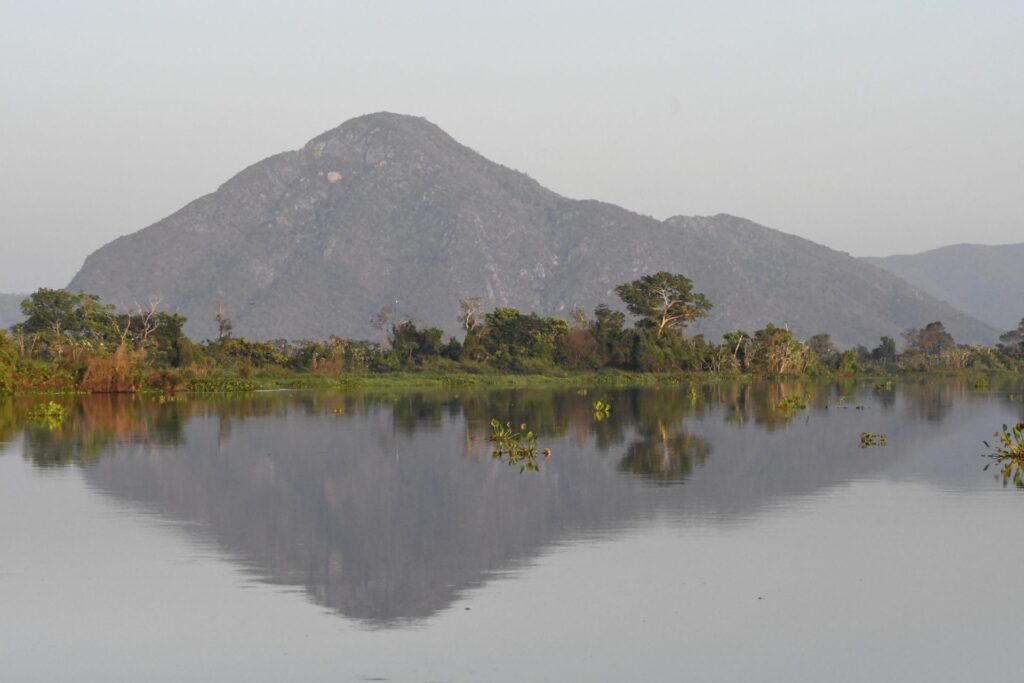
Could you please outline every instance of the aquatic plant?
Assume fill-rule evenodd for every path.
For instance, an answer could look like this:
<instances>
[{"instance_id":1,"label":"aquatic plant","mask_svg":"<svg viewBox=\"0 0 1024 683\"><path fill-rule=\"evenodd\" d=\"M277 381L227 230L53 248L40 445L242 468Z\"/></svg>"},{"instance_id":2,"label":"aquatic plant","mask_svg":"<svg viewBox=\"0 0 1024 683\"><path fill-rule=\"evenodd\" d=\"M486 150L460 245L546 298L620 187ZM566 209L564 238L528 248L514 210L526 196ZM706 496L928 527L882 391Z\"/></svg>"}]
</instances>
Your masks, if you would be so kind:
<instances>
[{"instance_id":1,"label":"aquatic plant","mask_svg":"<svg viewBox=\"0 0 1024 683\"><path fill-rule=\"evenodd\" d=\"M873 387L875 391L882 392L887 392L893 390L893 384L892 380L881 380L874 383Z\"/></svg>"},{"instance_id":2,"label":"aquatic plant","mask_svg":"<svg viewBox=\"0 0 1024 683\"><path fill-rule=\"evenodd\" d=\"M63 425L67 418L67 411L63 406L50 400L49 402L35 406L29 413L30 416L50 429L56 429Z\"/></svg>"},{"instance_id":3,"label":"aquatic plant","mask_svg":"<svg viewBox=\"0 0 1024 683\"><path fill-rule=\"evenodd\" d=\"M791 415L800 410L806 409L806 401L804 397L796 395L791 395L781 400L777 407L779 411L789 415Z\"/></svg>"},{"instance_id":4,"label":"aquatic plant","mask_svg":"<svg viewBox=\"0 0 1024 683\"><path fill-rule=\"evenodd\" d=\"M873 434L865 432L862 432L860 436L860 448L879 447L887 447L887 435L883 433L879 434Z\"/></svg>"},{"instance_id":5,"label":"aquatic plant","mask_svg":"<svg viewBox=\"0 0 1024 683\"><path fill-rule=\"evenodd\" d=\"M546 459L550 458L551 452L549 448L538 449L536 436L533 432L528 430L526 423L520 424L519 431L514 430L511 422L502 423L496 419L491 420L492 433L490 440L494 446L492 453L492 458L506 462L511 466L519 465L521 472L527 471L536 472L540 469L537 459L539 455Z\"/></svg>"},{"instance_id":6,"label":"aquatic plant","mask_svg":"<svg viewBox=\"0 0 1024 683\"><path fill-rule=\"evenodd\" d=\"M611 404L609 400L596 400L593 404L594 417L596 421L601 421L609 417L610 417Z\"/></svg>"},{"instance_id":7,"label":"aquatic plant","mask_svg":"<svg viewBox=\"0 0 1024 683\"><path fill-rule=\"evenodd\" d=\"M983 455L991 460L983 469L987 470L991 465L995 464L998 470L996 478L1001 478L1004 486L1012 481L1017 488L1024 489L1024 423L1019 423L1010 428L1004 424L1001 430L993 433L996 440L994 446L985 441L983 442L992 452Z\"/></svg>"}]
</instances>

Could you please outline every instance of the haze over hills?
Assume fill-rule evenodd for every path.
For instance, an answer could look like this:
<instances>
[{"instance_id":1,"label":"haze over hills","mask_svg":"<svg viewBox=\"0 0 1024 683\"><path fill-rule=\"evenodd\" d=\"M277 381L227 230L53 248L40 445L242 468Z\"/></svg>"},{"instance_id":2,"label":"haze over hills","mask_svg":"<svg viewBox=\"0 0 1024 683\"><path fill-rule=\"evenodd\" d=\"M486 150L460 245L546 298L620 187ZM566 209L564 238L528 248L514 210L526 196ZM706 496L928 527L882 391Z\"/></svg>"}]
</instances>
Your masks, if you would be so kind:
<instances>
[{"instance_id":1,"label":"haze over hills","mask_svg":"<svg viewBox=\"0 0 1024 683\"><path fill-rule=\"evenodd\" d=\"M247 168L216 190L139 232L117 239L90 255L68 289L91 291L122 307L153 300L190 318L186 331L195 338L214 337L217 306L224 304L238 334L259 338L380 337L369 321L385 304L413 314L417 320L455 333L459 298L469 295L485 296L489 308L503 305L567 317L573 307L618 303L613 286L659 269L685 273L716 307L696 330L715 340L730 328L756 329L769 322L788 325L801 337L828 331L840 345L874 344L882 334L897 337L903 329L941 319L960 342L993 342L998 331L869 263L819 245L728 215L658 221L607 203L561 197L525 175L485 159L424 119L381 112L353 119L309 141L302 149L278 154Z\"/></svg>"},{"instance_id":2,"label":"haze over hills","mask_svg":"<svg viewBox=\"0 0 1024 683\"><path fill-rule=\"evenodd\" d=\"M6 294L0 293L0 330L5 329L23 320L20 308L20 303L25 299L27 295L21 294Z\"/></svg>"},{"instance_id":3,"label":"haze over hills","mask_svg":"<svg viewBox=\"0 0 1024 683\"><path fill-rule=\"evenodd\" d=\"M971 315L1001 330L1015 329L1024 315L1024 243L992 246L967 244L952 245L917 254L865 258L870 262L889 271L925 291L952 304Z\"/></svg>"}]
</instances>

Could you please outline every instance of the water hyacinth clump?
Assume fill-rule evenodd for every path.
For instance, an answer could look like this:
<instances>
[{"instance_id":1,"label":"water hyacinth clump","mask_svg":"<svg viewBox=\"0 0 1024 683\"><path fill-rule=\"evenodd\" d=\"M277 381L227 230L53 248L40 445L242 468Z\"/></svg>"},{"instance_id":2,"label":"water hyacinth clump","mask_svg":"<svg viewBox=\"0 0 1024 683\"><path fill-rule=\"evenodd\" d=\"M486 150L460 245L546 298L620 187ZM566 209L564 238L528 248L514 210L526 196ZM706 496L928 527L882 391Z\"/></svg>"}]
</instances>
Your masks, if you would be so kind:
<instances>
[{"instance_id":1,"label":"water hyacinth clump","mask_svg":"<svg viewBox=\"0 0 1024 683\"><path fill-rule=\"evenodd\" d=\"M1024 489L1024 423L1018 423L1011 428L1004 424L1001 431L994 432L995 446L986 441L982 443L993 452L983 455L991 460L984 468L986 470L995 463L997 469L996 478L1002 480L1004 486L1011 482L1018 488Z\"/></svg>"},{"instance_id":2,"label":"water hyacinth clump","mask_svg":"<svg viewBox=\"0 0 1024 683\"><path fill-rule=\"evenodd\" d=\"M546 459L550 458L551 452L549 448L539 449L536 442L537 438L533 432L528 430L526 423L520 424L519 431L514 430L511 422L502 423L496 419L491 420L492 434L489 440L495 445L492 453L492 458L506 462L511 466L519 465L521 471L538 472L540 468L537 459L539 455Z\"/></svg>"},{"instance_id":3,"label":"water hyacinth clump","mask_svg":"<svg viewBox=\"0 0 1024 683\"><path fill-rule=\"evenodd\" d=\"M860 448L879 447L883 447L887 446L887 434L873 434L865 432L862 432L860 436Z\"/></svg>"},{"instance_id":4,"label":"water hyacinth clump","mask_svg":"<svg viewBox=\"0 0 1024 683\"><path fill-rule=\"evenodd\" d=\"M593 403L593 407L594 417L596 421L601 421L609 417L610 417L611 405L610 400L598 400Z\"/></svg>"}]
</instances>

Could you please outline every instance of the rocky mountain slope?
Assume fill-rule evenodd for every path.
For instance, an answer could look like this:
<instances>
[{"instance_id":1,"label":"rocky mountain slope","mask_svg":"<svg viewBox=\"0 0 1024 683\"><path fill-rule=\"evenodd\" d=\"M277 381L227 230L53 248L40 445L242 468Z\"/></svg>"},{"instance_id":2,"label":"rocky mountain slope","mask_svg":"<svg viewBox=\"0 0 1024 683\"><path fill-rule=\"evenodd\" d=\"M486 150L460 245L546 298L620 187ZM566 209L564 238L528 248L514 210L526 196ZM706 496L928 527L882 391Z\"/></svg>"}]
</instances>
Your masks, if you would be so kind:
<instances>
[{"instance_id":1,"label":"rocky mountain slope","mask_svg":"<svg viewBox=\"0 0 1024 683\"><path fill-rule=\"evenodd\" d=\"M1015 329L1018 323L1024 316L1024 243L994 246L963 244L949 246L917 254L864 259L906 280L915 286L950 303L978 319L1003 330Z\"/></svg>"},{"instance_id":2,"label":"rocky mountain slope","mask_svg":"<svg viewBox=\"0 0 1024 683\"><path fill-rule=\"evenodd\" d=\"M528 176L484 159L424 119L381 112L354 119L309 141L302 149L278 154L249 167L209 194L139 232L118 239L90 255L68 288L95 292L122 307L154 300L189 317L188 333L197 339L214 336L217 306L224 304L238 334L260 338L341 336L378 337L369 320L387 304L413 314L419 321L455 332L459 298L469 295L485 296L490 307L506 305L567 317L573 307L617 302L613 286L649 272L668 270L687 274L716 306L698 330L715 339L725 330L787 323L801 337L827 330L840 344L875 343L880 335L896 336L902 329L940 319L963 341L993 341L997 331L873 265L807 241L730 216L655 220L607 203L568 199L546 189Z\"/></svg>"}]
</instances>

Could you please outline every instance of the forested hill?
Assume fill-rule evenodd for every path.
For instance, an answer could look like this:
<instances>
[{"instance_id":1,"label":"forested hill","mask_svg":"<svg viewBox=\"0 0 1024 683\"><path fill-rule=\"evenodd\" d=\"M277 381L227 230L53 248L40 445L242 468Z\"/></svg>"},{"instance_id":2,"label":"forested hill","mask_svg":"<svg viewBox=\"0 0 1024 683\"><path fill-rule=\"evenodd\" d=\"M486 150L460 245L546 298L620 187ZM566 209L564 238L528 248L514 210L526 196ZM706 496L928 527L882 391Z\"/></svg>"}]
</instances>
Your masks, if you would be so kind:
<instances>
[{"instance_id":1,"label":"forested hill","mask_svg":"<svg viewBox=\"0 0 1024 683\"><path fill-rule=\"evenodd\" d=\"M568 317L573 306L590 310L600 302L618 305L613 286L661 269L686 274L711 298L715 308L696 330L715 340L726 330L787 323L800 338L828 331L839 344L875 344L879 337L941 319L959 341L993 342L997 331L866 262L735 217L677 218L662 222L607 203L567 199L543 187L528 176L485 159L422 118L380 112L353 119L317 137L299 150L281 153L248 167L216 190L149 227L112 242L90 255L68 288L93 292L124 308L153 300L190 318L186 331L195 338L215 337L217 308L223 304L238 334L259 338L343 336L361 338L382 336L369 322L386 305L411 314L421 323L455 332L459 298L474 295L485 297L488 307L506 306Z\"/></svg>"},{"instance_id":2,"label":"forested hill","mask_svg":"<svg viewBox=\"0 0 1024 683\"><path fill-rule=\"evenodd\" d=\"M947 301L973 316L1002 330L1015 329L1024 315L1024 243L994 246L963 244L949 246L917 254L864 259L901 277L919 288Z\"/></svg>"},{"instance_id":3,"label":"forested hill","mask_svg":"<svg viewBox=\"0 0 1024 683\"><path fill-rule=\"evenodd\" d=\"M6 329L24 319L20 309L20 303L28 296L24 294L4 294L0 293L0 329Z\"/></svg>"}]
</instances>

